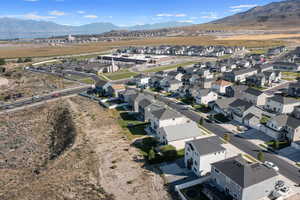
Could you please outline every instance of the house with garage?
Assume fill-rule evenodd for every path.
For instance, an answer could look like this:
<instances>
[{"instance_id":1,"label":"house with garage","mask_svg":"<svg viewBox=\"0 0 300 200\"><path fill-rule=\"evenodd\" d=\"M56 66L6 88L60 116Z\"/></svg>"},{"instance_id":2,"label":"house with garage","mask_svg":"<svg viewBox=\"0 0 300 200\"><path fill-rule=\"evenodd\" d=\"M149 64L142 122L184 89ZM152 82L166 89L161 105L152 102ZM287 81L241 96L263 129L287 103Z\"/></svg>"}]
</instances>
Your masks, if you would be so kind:
<instances>
[{"instance_id":1,"label":"house with garage","mask_svg":"<svg viewBox=\"0 0 300 200\"><path fill-rule=\"evenodd\" d=\"M261 106L265 105L268 97L265 93L257 89L252 88L247 88L244 92L244 94L241 98L244 100L249 102L257 106Z\"/></svg>"},{"instance_id":2,"label":"house with garage","mask_svg":"<svg viewBox=\"0 0 300 200\"><path fill-rule=\"evenodd\" d=\"M133 111L137 113L139 113L141 107L145 107L149 105L154 101L154 97L152 95L148 95L144 93L138 93L138 94L135 98L134 100Z\"/></svg>"},{"instance_id":3,"label":"house with garage","mask_svg":"<svg viewBox=\"0 0 300 200\"><path fill-rule=\"evenodd\" d=\"M129 109L134 109L134 102L136 98L139 94L140 93L136 90L132 89L128 89L119 93L119 97L121 101L128 103L128 106L131 108Z\"/></svg>"},{"instance_id":4,"label":"house with garage","mask_svg":"<svg viewBox=\"0 0 300 200\"><path fill-rule=\"evenodd\" d=\"M112 84L107 81L103 80L98 80L95 85L95 91L102 96L105 96L106 95L105 88L109 87L107 86L112 86L110 85Z\"/></svg>"},{"instance_id":5,"label":"house with garage","mask_svg":"<svg viewBox=\"0 0 300 200\"><path fill-rule=\"evenodd\" d=\"M300 78L297 82L291 83L289 84L288 89L288 95L292 97L300 97Z\"/></svg>"},{"instance_id":6,"label":"house with garage","mask_svg":"<svg viewBox=\"0 0 300 200\"><path fill-rule=\"evenodd\" d=\"M231 117L231 110L229 109L229 105L237 99L235 98L225 98L227 99L223 98L225 99L217 99L216 101L212 102L211 101L208 105L214 112L224 115L226 117Z\"/></svg>"},{"instance_id":7,"label":"house with garage","mask_svg":"<svg viewBox=\"0 0 300 200\"><path fill-rule=\"evenodd\" d=\"M186 121L188 122L178 124L176 125L164 126L157 129L156 134L155 136L158 138L159 142L163 145L171 145L175 147L175 148L179 150L184 148L187 141L193 140L199 138L203 136L202 130L198 127L198 124L192 121Z\"/></svg>"},{"instance_id":8,"label":"house with garage","mask_svg":"<svg viewBox=\"0 0 300 200\"><path fill-rule=\"evenodd\" d=\"M215 92L209 89L201 89L197 90L197 92L195 96L193 96L195 100L196 104L202 105L206 105L206 107L209 103L214 101L218 99L218 94Z\"/></svg>"},{"instance_id":9,"label":"house with garage","mask_svg":"<svg viewBox=\"0 0 300 200\"><path fill-rule=\"evenodd\" d=\"M186 168L193 171L197 176L205 176L206 174L211 172L211 164L226 159L226 149L221 145L223 144L220 138L216 136L211 136L213 137L209 137L192 140L185 143L185 154L184 159Z\"/></svg>"},{"instance_id":10,"label":"house with garage","mask_svg":"<svg viewBox=\"0 0 300 200\"><path fill-rule=\"evenodd\" d=\"M287 97L285 97L278 95L274 95L273 97L267 98L267 101L265 106L264 107L265 110L275 113L279 113L284 114L292 113L295 107L300 105L300 101L296 99Z\"/></svg>"},{"instance_id":11,"label":"house with garage","mask_svg":"<svg viewBox=\"0 0 300 200\"><path fill-rule=\"evenodd\" d=\"M253 104L247 101L240 99L235 99L231 104L230 102L229 107L228 109L233 119L241 123L243 123L243 119L247 113L246 112L249 108L253 106Z\"/></svg>"},{"instance_id":12,"label":"house with garage","mask_svg":"<svg viewBox=\"0 0 300 200\"><path fill-rule=\"evenodd\" d=\"M182 82L176 79L170 79L172 80L168 80L164 83L163 88L163 90L167 92L174 92L178 90L183 84Z\"/></svg>"},{"instance_id":13,"label":"house with garage","mask_svg":"<svg viewBox=\"0 0 300 200\"><path fill-rule=\"evenodd\" d=\"M134 81L137 87L140 88L146 88L150 85L149 84L150 77L143 74L138 74L140 75L134 76Z\"/></svg>"},{"instance_id":14,"label":"house with garage","mask_svg":"<svg viewBox=\"0 0 300 200\"><path fill-rule=\"evenodd\" d=\"M232 83L224 80L219 79L221 80L218 80L214 82L213 83L211 89L219 94L223 95L226 94L226 88L230 87L231 85L232 87Z\"/></svg>"},{"instance_id":15,"label":"house with garage","mask_svg":"<svg viewBox=\"0 0 300 200\"><path fill-rule=\"evenodd\" d=\"M241 156L238 156L230 158L212 164L211 176L212 182L216 187L219 191L223 192L227 195L231 196L232 199L239 200L257 200L261 199L266 198L275 190L275 185L279 178L277 173L274 169L266 167L266 166L260 163L250 163Z\"/></svg>"},{"instance_id":16,"label":"house with garage","mask_svg":"<svg viewBox=\"0 0 300 200\"><path fill-rule=\"evenodd\" d=\"M277 62L273 63L273 66L274 70L285 71L295 72L300 71L300 65L295 63L287 62Z\"/></svg>"},{"instance_id":17,"label":"house with garage","mask_svg":"<svg viewBox=\"0 0 300 200\"><path fill-rule=\"evenodd\" d=\"M153 110L150 114L149 118L150 124L150 130L155 133L160 128L168 126L172 126L186 123L190 121L190 120L181 114L171 109L167 108L163 108L158 110Z\"/></svg>"},{"instance_id":18,"label":"house with garage","mask_svg":"<svg viewBox=\"0 0 300 200\"><path fill-rule=\"evenodd\" d=\"M230 72L225 72L224 75L224 80L226 80L232 82L245 82L247 77L257 74L257 69L253 68L241 68L243 69L234 70Z\"/></svg>"},{"instance_id":19,"label":"house with garage","mask_svg":"<svg viewBox=\"0 0 300 200\"><path fill-rule=\"evenodd\" d=\"M275 116L267 122L266 127L264 127L263 132L272 137L276 140L287 140L291 143L295 142L294 146L296 146L300 149L297 145L298 143L299 145L300 137L300 120L295 118L292 116L284 114L279 115Z\"/></svg>"},{"instance_id":20,"label":"house with garage","mask_svg":"<svg viewBox=\"0 0 300 200\"><path fill-rule=\"evenodd\" d=\"M246 84L251 87L255 87L262 88L266 86L266 78L264 74L262 73L258 74L257 74L247 77L246 80Z\"/></svg>"}]
</instances>

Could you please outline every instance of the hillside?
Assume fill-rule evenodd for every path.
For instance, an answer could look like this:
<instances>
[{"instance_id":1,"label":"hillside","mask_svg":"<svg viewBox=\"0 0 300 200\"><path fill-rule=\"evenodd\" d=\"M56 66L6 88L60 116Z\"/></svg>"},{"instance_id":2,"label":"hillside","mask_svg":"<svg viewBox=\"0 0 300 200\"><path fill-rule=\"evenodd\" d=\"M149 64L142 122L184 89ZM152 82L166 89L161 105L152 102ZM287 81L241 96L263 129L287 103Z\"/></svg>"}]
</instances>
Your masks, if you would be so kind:
<instances>
[{"instance_id":1,"label":"hillside","mask_svg":"<svg viewBox=\"0 0 300 200\"><path fill-rule=\"evenodd\" d=\"M245 12L240 13L218 20L212 22L209 24L219 24L231 26L265 26L274 27L291 26L300 25L300 0L287 0L285 1L275 2L268 4L264 6L258 6L251 9Z\"/></svg>"}]
</instances>

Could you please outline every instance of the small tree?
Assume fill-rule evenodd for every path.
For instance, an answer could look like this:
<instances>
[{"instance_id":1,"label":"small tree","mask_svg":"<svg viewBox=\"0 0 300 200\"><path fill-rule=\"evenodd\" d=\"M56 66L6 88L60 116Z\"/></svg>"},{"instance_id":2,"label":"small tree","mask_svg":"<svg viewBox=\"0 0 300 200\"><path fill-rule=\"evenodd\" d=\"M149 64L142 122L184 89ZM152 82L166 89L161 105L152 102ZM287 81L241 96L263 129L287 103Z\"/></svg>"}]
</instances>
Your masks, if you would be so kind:
<instances>
[{"instance_id":1,"label":"small tree","mask_svg":"<svg viewBox=\"0 0 300 200\"><path fill-rule=\"evenodd\" d=\"M280 145L280 143L277 139L274 143L274 145L275 149L279 149Z\"/></svg>"},{"instance_id":2,"label":"small tree","mask_svg":"<svg viewBox=\"0 0 300 200\"><path fill-rule=\"evenodd\" d=\"M156 156L155 153L154 149L153 148L149 151L148 155L148 159L151 163L152 162L154 161Z\"/></svg>"},{"instance_id":3,"label":"small tree","mask_svg":"<svg viewBox=\"0 0 300 200\"><path fill-rule=\"evenodd\" d=\"M30 57L28 57L24 59L24 62L32 62L32 58Z\"/></svg>"},{"instance_id":4,"label":"small tree","mask_svg":"<svg viewBox=\"0 0 300 200\"><path fill-rule=\"evenodd\" d=\"M263 162L265 158L264 159L264 155L262 151L260 151L257 156L257 159L262 162Z\"/></svg>"},{"instance_id":5,"label":"small tree","mask_svg":"<svg viewBox=\"0 0 300 200\"><path fill-rule=\"evenodd\" d=\"M25 61L21 58L18 58L17 63L23 63Z\"/></svg>"},{"instance_id":6,"label":"small tree","mask_svg":"<svg viewBox=\"0 0 300 200\"><path fill-rule=\"evenodd\" d=\"M225 135L224 133L224 140L228 143L230 140L230 135L226 133Z\"/></svg>"},{"instance_id":7,"label":"small tree","mask_svg":"<svg viewBox=\"0 0 300 200\"><path fill-rule=\"evenodd\" d=\"M203 125L204 120L203 120L202 116L199 121L199 124L202 125Z\"/></svg>"},{"instance_id":8,"label":"small tree","mask_svg":"<svg viewBox=\"0 0 300 200\"><path fill-rule=\"evenodd\" d=\"M6 63L5 59L1 58L0 59L0 65L5 65Z\"/></svg>"}]
</instances>

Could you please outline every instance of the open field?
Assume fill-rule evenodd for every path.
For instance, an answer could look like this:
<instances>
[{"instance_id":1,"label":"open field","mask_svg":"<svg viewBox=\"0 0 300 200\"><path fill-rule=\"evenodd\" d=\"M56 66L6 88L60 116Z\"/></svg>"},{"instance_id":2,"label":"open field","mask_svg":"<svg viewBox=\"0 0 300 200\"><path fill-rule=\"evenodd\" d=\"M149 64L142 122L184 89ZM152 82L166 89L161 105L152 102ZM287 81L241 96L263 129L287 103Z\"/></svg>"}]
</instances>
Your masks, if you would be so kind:
<instances>
[{"instance_id":1,"label":"open field","mask_svg":"<svg viewBox=\"0 0 300 200\"><path fill-rule=\"evenodd\" d=\"M111 80L119 80L129 78L138 74L134 72L130 72L129 70L120 70L120 71L112 73L106 73L101 76L103 76Z\"/></svg>"},{"instance_id":2,"label":"open field","mask_svg":"<svg viewBox=\"0 0 300 200\"><path fill-rule=\"evenodd\" d=\"M0 164L0 200L7 200L64 200L69 199L76 200L87 199L92 200L101 199L110 200L143 199L155 200L159 199L166 200L171 199L164 187L164 183L161 177L157 174L143 166L140 153L137 149L131 146L131 142L125 138L115 116L109 111L102 108L95 102L90 101L82 97L73 97L62 102L46 104L31 110L27 110L0 116L1 145ZM52 148L53 144L68 144L61 149L55 158L51 157L53 151L58 148ZM66 137L51 137L52 131L63 132ZM72 140L67 139L72 134ZM53 139L58 140L53 143Z\"/></svg>"},{"instance_id":3,"label":"open field","mask_svg":"<svg viewBox=\"0 0 300 200\"><path fill-rule=\"evenodd\" d=\"M154 67L154 68L143 71L144 72L155 72L167 70L175 69L179 67L182 67L195 64L199 62L195 61L189 61L191 62L186 62L177 64L162 66L158 67Z\"/></svg>"},{"instance_id":4,"label":"open field","mask_svg":"<svg viewBox=\"0 0 300 200\"><path fill-rule=\"evenodd\" d=\"M241 41L239 40L245 41L250 40L248 41L258 40L256 41L263 40L267 40L282 39L293 38L300 37L300 34L269 34L261 35L257 34L259 35L239 35L227 37L220 37L216 40L227 41L235 41L233 40Z\"/></svg>"},{"instance_id":5,"label":"open field","mask_svg":"<svg viewBox=\"0 0 300 200\"><path fill-rule=\"evenodd\" d=\"M223 40L217 39L212 36L196 36L194 37L168 37L154 38L135 40L126 40L110 42L103 42L93 43L78 45L74 45L59 47L51 47L26 45L15 47L4 47L0 48L0 57L3 58L33 57L42 57L59 56L76 54L98 52L106 51L120 47L128 46L161 45L216 45L235 46L258 47L266 47L280 45L284 43L280 41L268 40L258 40L254 37L251 41L246 37L245 40L241 40L235 39L231 40L227 38Z\"/></svg>"}]
</instances>

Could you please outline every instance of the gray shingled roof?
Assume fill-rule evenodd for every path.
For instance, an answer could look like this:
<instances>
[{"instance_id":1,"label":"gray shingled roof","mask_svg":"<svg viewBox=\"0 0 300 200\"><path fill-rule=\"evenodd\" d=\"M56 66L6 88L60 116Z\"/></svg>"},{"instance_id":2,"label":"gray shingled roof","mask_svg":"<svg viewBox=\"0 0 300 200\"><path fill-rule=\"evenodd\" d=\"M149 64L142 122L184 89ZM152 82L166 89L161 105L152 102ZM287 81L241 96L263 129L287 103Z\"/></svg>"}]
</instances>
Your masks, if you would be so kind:
<instances>
[{"instance_id":1,"label":"gray shingled roof","mask_svg":"<svg viewBox=\"0 0 300 200\"><path fill-rule=\"evenodd\" d=\"M278 95L274 95L274 96L270 98L272 100L276 102L278 102L282 104L293 104L298 102L299 104L300 102L300 101L296 99L285 97Z\"/></svg>"},{"instance_id":2,"label":"gray shingled roof","mask_svg":"<svg viewBox=\"0 0 300 200\"><path fill-rule=\"evenodd\" d=\"M176 141L190 138L194 138L198 137L202 135L202 131L201 130L195 122L188 122L190 123L178 124L180 125L169 126L163 127L158 129L158 132L164 133L168 142Z\"/></svg>"},{"instance_id":3,"label":"gray shingled roof","mask_svg":"<svg viewBox=\"0 0 300 200\"><path fill-rule=\"evenodd\" d=\"M241 99L237 99L228 105L233 108L238 108L245 111L246 110L252 106L253 106L253 104Z\"/></svg>"},{"instance_id":4,"label":"gray shingled roof","mask_svg":"<svg viewBox=\"0 0 300 200\"><path fill-rule=\"evenodd\" d=\"M141 100L138 104L140 106L144 108L151 104L152 104L151 100L147 99L145 99Z\"/></svg>"},{"instance_id":5,"label":"gray shingled roof","mask_svg":"<svg viewBox=\"0 0 300 200\"><path fill-rule=\"evenodd\" d=\"M259 95L263 94L263 92L259 90L252 88L247 88L244 92L255 96L259 96Z\"/></svg>"},{"instance_id":6,"label":"gray shingled roof","mask_svg":"<svg viewBox=\"0 0 300 200\"><path fill-rule=\"evenodd\" d=\"M222 142L219 137L215 136L210 137L193 140L186 143L191 143L192 145L197 151L200 155L205 155L214 153L227 150L221 145L222 143Z\"/></svg>"},{"instance_id":7,"label":"gray shingled roof","mask_svg":"<svg viewBox=\"0 0 300 200\"><path fill-rule=\"evenodd\" d=\"M170 109L164 108L162 109L153 111L152 114L157 118L161 120L170 119L182 117L184 116L182 115L177 112Z\"/></svg>"},{"instance_id":8,"label":"gray shingled roof","mask_svg":"<svg viewBox=\"0 0 300 200\"><path fill-rule=\"evenodd\" d=\"M236 75L240 75L251 72L256 71L258 71L254 68L248 68L244 69L240 69L232 72Z\"/></svg>"},{"instance_id":9,"label":"gray shingled roof","mask_svg":"<svg viewBox=\"0 0 300 200\"><path fill-rule=\"evenodd\" d=\"M275 123L280 127L286 126L286 125L293 128L296 128L300 126L300 120L288 115L284 115L285 114L281 115L278 115L271 119L277 122Z\"/></svg>"},{"instance_id":10,"label":"gray shingled roof","mask_svg":"<svg viewBox=\"0 0 300 200\"><path fill-rule=\"evenodd\" d=\"M102 87L107 83L109 83L107 81L103 80L102 80L101 79L97 81L95 86L98 87Z\"/></svg>"},{"instance_id":11,"label":"gray shingled roof","mask_svg":"<svg viewBox=\"0 0 300 200\"><path fill-rule=\"evenodd\" d=\"M243 188L246 188L264 181L277 176L278 175L275 170L271 168L267 168L267 167L259 163L250 164L240 156L235 157L231 158L225 160L214 163L211 165L213 166L232 180Z\"/></svg>"}]
</instances>

